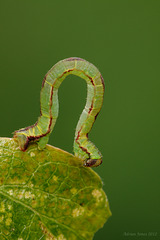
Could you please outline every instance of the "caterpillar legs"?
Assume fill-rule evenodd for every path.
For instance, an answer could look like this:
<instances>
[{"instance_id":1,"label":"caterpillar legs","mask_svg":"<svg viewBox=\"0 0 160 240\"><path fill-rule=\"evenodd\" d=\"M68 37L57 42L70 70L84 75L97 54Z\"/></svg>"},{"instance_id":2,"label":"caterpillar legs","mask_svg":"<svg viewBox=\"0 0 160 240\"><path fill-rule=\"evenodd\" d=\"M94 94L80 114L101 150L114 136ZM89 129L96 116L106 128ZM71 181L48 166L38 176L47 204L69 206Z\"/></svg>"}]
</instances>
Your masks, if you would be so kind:
<instances>
[{"instance_id":1,"label":"caterpillar legs","mask_svg":"<svg viewBox=\"0 0 160 240\"><path fill-rule=\"evenodd\" d=\"M74 143L74 150L75 156L83 160L83 166L88 167L95 167L99 166L102 162L102 156L98 149L97 149L93 143L86 138L85 140L83 139L75 140Z\"/></svg>"},{"instance_id":2,"label":"caterpillar legs","mask_svg":"<svg viewBox=\"0 0 160 240\"><path fill-rule=\"evenodd\" d=\"M47 135L42 138L41 137L39 141L38 142L38 146L39 150L40 150L44 149L49 140L49 136Z\"/></svg>"},{"instance_id":3,"label":"caterpillar legs","mask_svg":"<svg viewBox=\"0 0 160 240\"><path fill-rule=\"evenodd\" d=\"M37 141L38 147L39 151L40 150L44 149L46 145L48 142L49 138L49 134L48 133L45 137L44 135L43 138L39 138L39 140L37 137L29 136L26 135L25 130L19 130L21 131L16 131L14 135L14 138L16 138L18 142L19 146L22 151L25 151L27 148L30 142L33 141L31 142Z\"/></svg>"}]
</instances>

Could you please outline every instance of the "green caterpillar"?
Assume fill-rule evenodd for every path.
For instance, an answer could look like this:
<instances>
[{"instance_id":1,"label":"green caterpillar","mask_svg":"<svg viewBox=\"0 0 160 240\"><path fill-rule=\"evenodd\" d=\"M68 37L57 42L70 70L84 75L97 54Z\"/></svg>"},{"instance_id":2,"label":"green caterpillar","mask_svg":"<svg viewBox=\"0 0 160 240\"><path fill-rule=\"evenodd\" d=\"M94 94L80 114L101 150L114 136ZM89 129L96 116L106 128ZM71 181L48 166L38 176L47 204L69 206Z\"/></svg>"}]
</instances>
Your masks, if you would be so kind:
<instances>
[{"instance_id":1,"label":"green caterpillar","mask_svg":"<svg viewBox=\"0 0 160 240\"><path fill-rule=\"evenodd\" d=\"M55 124L58 114L59 107L58 102L58 89L65 78L70 74L78 76L86 80L87 84L87 99L85 107L81 115L76 128L74 142L74 150L75 156L81 158L84 162L84 166L89 167L94 167L100 165L102 162L102 155L92 142L88 140L88 134L90 131L102 106L103 101L104 89L104 81L100 72L94 65L83 59L74 57L73 57L60 61L51 68L45 76L43 80L41 92L40 97L40 116L35 124L31 126L18 130L14 132L14 138L16 138L22 151L25 151L31 141L37 141L39 149L43 149L48 142L49 138Z\"/></svg>"}]
</instances>

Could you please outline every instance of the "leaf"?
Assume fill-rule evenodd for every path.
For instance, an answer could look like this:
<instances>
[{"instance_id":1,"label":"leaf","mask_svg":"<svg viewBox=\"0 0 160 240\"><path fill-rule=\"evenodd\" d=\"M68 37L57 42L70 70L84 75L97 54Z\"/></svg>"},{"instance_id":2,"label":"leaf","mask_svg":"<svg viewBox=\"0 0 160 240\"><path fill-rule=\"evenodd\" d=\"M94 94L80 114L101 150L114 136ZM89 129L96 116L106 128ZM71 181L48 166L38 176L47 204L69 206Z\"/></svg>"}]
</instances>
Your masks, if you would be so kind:
<instances>
[{"instance_id":1,"label":"leaf","mask_svg":"<svg viewBox=\"0 0 160 240\"><path fill-rule=\"evenodd\" d=\"M83 167L81 160L66 152L54 147L47 145L43 151L38 150L36 143L30 145L26 152L22 152L14 139L4 138L0 138L0 239L5 240L15 239L22 240L81 240L88 240L93 239L94 233L103 226L106 221L111 214L107 198L102 188L102 183L100 178L92 169Z\"/></svg>"}]
</instances>

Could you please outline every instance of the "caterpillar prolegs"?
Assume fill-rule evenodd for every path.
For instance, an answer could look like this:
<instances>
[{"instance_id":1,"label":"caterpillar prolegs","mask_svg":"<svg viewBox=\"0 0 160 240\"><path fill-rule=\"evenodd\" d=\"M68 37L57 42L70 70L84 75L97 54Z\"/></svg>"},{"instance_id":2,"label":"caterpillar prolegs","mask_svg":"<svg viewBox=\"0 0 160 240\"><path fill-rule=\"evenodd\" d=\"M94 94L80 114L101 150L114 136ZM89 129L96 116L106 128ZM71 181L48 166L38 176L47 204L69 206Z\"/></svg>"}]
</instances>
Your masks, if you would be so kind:
<instances>
[{"instance_id":1,"label":"caterpillar prolegs","mask_svg":"<svg viewBox=\"0 0 160 240\"><path fill-rule=\"evenodd\" d=\"M84 162L84 166L89 167L94 167L100 165L102 162L102 155L96 147L92 142L88 140L88 134L90 131L102 106L103 101L104 89L104 81L100 72L94 65L83 59L74 57L73 57L60 61L51 68L45 76L43 80L42 87L40 95L40 116L35 124L31 126L15 131L14 136L18 141L21 150L24 151L27 149L28 145L31 141L37 141L39 149L43 149L48 142L49 138L55 124L58 114L59 105L58 102L58 89L63 81L68 75L72 74L78 76L82 78L86 81L87 85L87 99L85 107L81 115L76 128L74 142L74 150L75 156L81 158Z\"/></svg>"}]
</instances>

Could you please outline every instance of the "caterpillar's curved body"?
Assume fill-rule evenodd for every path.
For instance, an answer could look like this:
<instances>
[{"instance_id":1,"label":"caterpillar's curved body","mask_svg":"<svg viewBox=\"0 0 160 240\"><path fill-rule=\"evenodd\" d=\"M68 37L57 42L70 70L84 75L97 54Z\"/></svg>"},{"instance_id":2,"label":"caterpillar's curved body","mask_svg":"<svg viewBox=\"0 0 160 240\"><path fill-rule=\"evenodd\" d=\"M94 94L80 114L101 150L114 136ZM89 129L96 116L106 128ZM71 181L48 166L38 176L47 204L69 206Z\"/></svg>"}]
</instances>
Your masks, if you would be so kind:
<instances>
[{"instance_id":1,"label":"caterpillar's curved body","mask_svg":"<svg viewBox=\"0 0 160 240\"><path fill-rule=\"evenodd\" d=\"M84 166L88 166L91 167L100 165L102 161L102 157L101 154L94 144L88 140L88 135L99 112L101 108L103 102L104 88L104 81L98 69L94 65L83 59L73 57L60 61L51 68L44 78L41 91L40 100L41 109L40 110L40 116L37 122L33 125L19 130L14 132L14 137L18 139L19 145L21 150L25 151L30 141L37 141L39 149L43 149L48 142L49 138L55 124L58 114L59 105L58 104L58 89L63 81L69 74L73 74L78 76L84 79L87 83L87 99L85 107L81 115L78 123L76 129L74 143L74 152L76 156L84 160Z\"/></svg>"}]
</instances>

